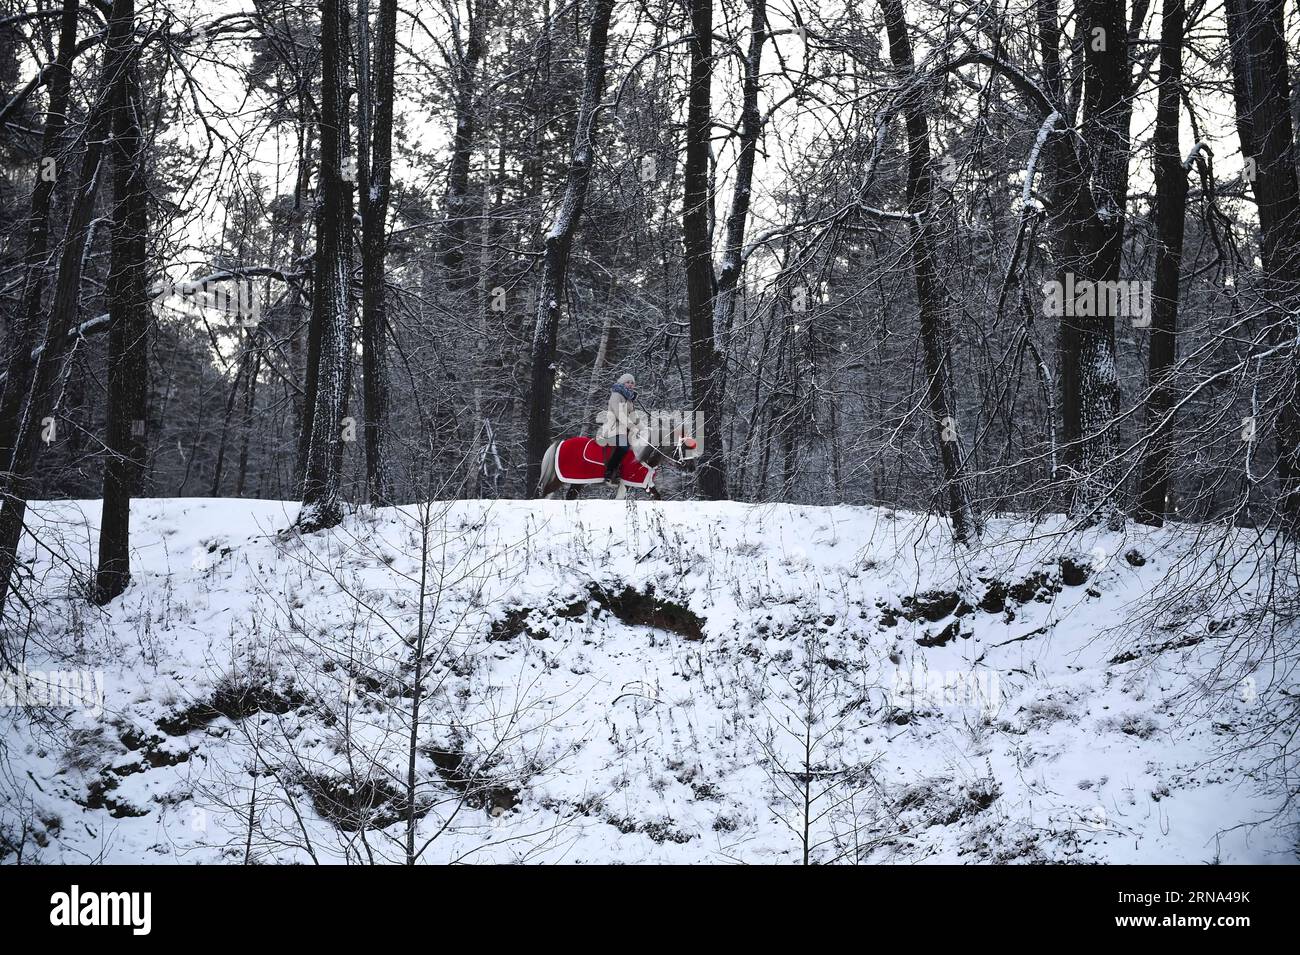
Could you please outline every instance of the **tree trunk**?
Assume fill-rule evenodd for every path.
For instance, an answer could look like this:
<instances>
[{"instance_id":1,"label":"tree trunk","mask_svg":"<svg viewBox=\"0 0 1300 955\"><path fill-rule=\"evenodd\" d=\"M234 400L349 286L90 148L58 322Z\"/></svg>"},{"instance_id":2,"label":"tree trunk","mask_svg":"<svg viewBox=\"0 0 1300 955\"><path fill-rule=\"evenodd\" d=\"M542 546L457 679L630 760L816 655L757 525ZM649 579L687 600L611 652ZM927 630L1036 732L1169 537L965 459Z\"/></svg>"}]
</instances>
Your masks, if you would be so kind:
<instances>
[{"instance_id":1,"label":"tree trunk","mask_svg":"<svg viewBox=\"0 0 1300 955\"><path fill-rule=\"evenodd\" d=\"M261 351L256 346L256 332L250 338L250 347L254 348L250 361L251 367L245 384L243 400L243 426L241 430L240 445L237 463L237 477L235 491L235 497L243 497L245 492L250 443L250 433L253 426L257 387L261 364Z\"/></svg>"},{"instance_id":2,"label":"tree trunk","mask_svg":"<svg viewBox=\"0 0 1300 955\"><path fill-rule=\"evenodd\" d=\"M448 288L453 291L463 291L471 285L472 280L465 267L467 235L470 215L469 178L477 126L476 93L476 74L483 54L486 23L490 13L489 0L471 0L468 4L468 30L464 49L456 71L455 92L455 127L444 203L446 222L443 238L442 259Z\"/></svg>"},{"instance_id":3,"label":"tree trunk","mask_svg":"<svg viewBox=\"0 0 1300 955\"><path fill-rule=\"evenodd\" d=\"M704 498L714 500L727 498L726 470L721 444L722 358L715 335L713 304L715 293L710 230L711 197L709 185L712 71L712 0L691 0L692 37L690 43L691 59L684 172L683 238L690 336L691 392L694 411L703 418L702 433L694 436L700 441L701 453L697 461L697 487Z\"/></svg>"},{"instance_id":4,"label":"tree trunk","mask_svg":"<svg viewBox=\"0 0 1300 955\"><path fill-rule=\"evenodd\" d=\"M1161 527L1167 510L1172 423L1164 421L1174 406L1172 371L1176 360L1180 265L1182 256L1188 184L1179 149L1179 120L1185 16L1184 0L1165 0L1163 7L1157 113L1154 137L1156 196L1156 244L1153 307L1149 356L1146 431L1148 441L1141 466L1136 518L1143 523Z\"/></svg>"},{"instance_id":5,"label":"tree trunk","mask_svg":"<svg viewBox=\"0 0 1300 955\"><path fill-rule=\"evenodd\" d=\"M319 364L319 331L308 315L306 321L302 321L307 298L302 289L295 287L289 300L287 322L292 367L295 375L301 374L303 385L301 395L294 398L298 413L298 443L296 459L291 472L295 481L306 471L316 393L316 376ZM308 125L299 133L303 143L300 154L301 165L295 190L294 213L291 224L294 267L305 260L307 237L314 227L315 213L298 212L309 188L310 174L309 163L312 127ZM303 356L304 326L306 351ZM300 122L306 123L305 116L300 115Z\"/></svg>"},{"instance_id":6,"label":"tree trunk","mask_svg":"<svg viewBox=\"0 0 1300 955\"><path fill-rule=\"evenodd\" d=\"M71 202L55 280L53 296L46 319L41 350L29 377L14 376L7 379L6 392L29 380L28 397L17 424L0 487L4 499L0 512L0 613L7 602L30 491L27 479L42 435L41 419L56 412L64 361L73 344L84 258L99 181L99 172L114 113L111 103L117 77L126 67L132 52L132 16L121 11L131 9L132 0L116 0L110 17L109 34L96 103L92 106L78 183Z\"/></svg>"},{"instance_id":7,"label":"tree trunk","mask_svg":"<svg viewBox=\"0 0 1300 955\"><path fill-rule=\"evenodd\" d=\"M974 513L963 471L960 447L957 437L955 388L951 367L951 325L936 275L935 258L937 243L932 204L931 148L927 117L918 88L908 93L902 107L907 134L907 199L914 274L927 379L927 402L933 421L943 469L946 502L955 540L967 543L976 531ZM902 0L881 0L892 62L903 83L909 82L915 67Z\"/></svg>"},{"instance_id":8,"label":"tree trunk","mask_svg":"<svg viewBox=\"0 0 1300 955\"><path fill-rule=\"evenodd\" d=\"M556 219L545 239L542 270L531 350L531 372L527 451L526 493L530 498L537 494L542 457L551 440L551 416L555 378L556 341L569 254L579 223L591 174L594 146L594 132L607 69L605 60L613 0L594 0L585 59L585 80L565 190Z\"/></svg>"},{"instance_id":9,"label":"tree trunk","mask_svg":"<svg viewBox=\"0 0 1300 955\"><path fill-rule=\"evenodd\" d=\"M718 275L714 311L714 326L725 334L731 323L740 279L744 265L744 242L752 193L752 182L761 123L758 101L762 49L766 39L766 0L751 0L750 42L744 66L739 144L732 199L726 222L725 246Z\"/></svg>"},{"instance_id":10,"label":"tree trunk","mask_svg":"<svg viewBox=\"0 0 1300 955\"><path fill-rule=\"evenodd\" d=\"M123 592L130 580L129 540L131 499L137 491L145 469L149 306L146 270L147 198L143 144L139 120L141 107L136 59L134 54L116 78L111 154L114 174L114 219L109 283L108 401L106 431L106 451L95 602L105 604ZM134 0L122 0L122 15L134 23Z\"/></svg>"},{"instance_id":11,"label":"tree trunk","mask_svg":"<svg viewBox=\"0 0 1300 955\"><path fill-rule=\"evenodd\" d=\"M1076 288L1080 282L1111 282L1119 279L1124 229L1131 93L1127 29L1124 0L1087 0L1079 6L1081 38L1084 48L1084 83L1081 146L1067 127L1052 137L1056 195L1053 212L1061 288ZM1069 473L1070 513L1088 521L1102 518L1113 525L1121 519L1117 504L1121 478L1115 454L1119 392L1115 353L1115 315L1078 315L1070 301L1060 319L1059 354L1064 465ZM1052 30L1040 12L1040 29Z\"/></svg>"},{"instance_id":12,"label":"tree trunk","mask_svg":"<svg viewBox=\"0 0 1300 955\"><path fill-rule=\"evenodd\" d=\"M362 326L363 406L368 502L375 505L389 502L385 461L385 434L388 400L385 353L387 317L385 280L386 274L386 221L390 194L397 6L395 0L380 0L373 51L370 55L368 42L362 44L361 62L372 56L362 88L369 87L362 100L367 103L367 122L362 124L360 138L370 135L369 149L358 150L366 157L360 201L362 216ZM358 18L359 36L369 37L369 26ZM367 10L363 0L360 10Z\"/></svg>"},{"instance_id":13,"label":"tree trunk","mask_svg":"<svg viewBox=\"0 0 1300 955\"><path fill-rule=\"evenodd\" d=\"M1237 122L1243 156L1254 165L1253 187L1259 215L1261 256L1264 270L1262 296L1268 304L1271 342L1280 344L1296 339L1295 309L1300 302L1300 189L1297 184L1284 27L1284 0L1226 0L1225 5L1232 60ZM1297 390L1300 378L1296 349L1291 347L1263 409L1274 415L1279 457L1280 511L1290 524L1300 520L1300 408Z\"/></svg>"},{"instance_id":14,"label":"tree trunk","mask_svg":"<svg viewBox=\"0 0 1300 955\"><path fill-rule=\"evenodd\" d=\"M322 0L321 58L322 62L319 182L311 337L316 343L315 399L303 486L303 506L296 523L305 532L336 526L342 520L342 469L345 440L344 428L351 383L353 342L350 286L353 183L347 164L348 101L347 8L341 0Z\"/></svg>"},{"instance_id":15,"label":"tree trunk","mask_svg":"<svg viewBox=\"0 0 1300 955\"><path fill-rule=\"evenodd\" d=\"M209 496L214 498L219 496L223 476L226 451L235 407L244 379L245 371L249 366L250 351L244 339L240 357L236 365L236 374L229 387L214 466Z\"/></svg>"},{"instance_id":16,"label":"tree trunk","mask_svg":"<svg viewBox=\"0 0 1300 955\"><path fill-rule=\"evenodd\" d=\"M48 103L40 157L35 170L35 179L26 224L23 281L18 317L9 330L10 348L6 358L6 376L0 399L0 470L5 470L11 459L23 401L27 397L34 361L33 357L47 275L50 209L57 178L56 162L66 125L71 77L70 65L75 54L79 0L65 0L62 11L58 52L50 70Z\"/></svg>"}]
</instances>

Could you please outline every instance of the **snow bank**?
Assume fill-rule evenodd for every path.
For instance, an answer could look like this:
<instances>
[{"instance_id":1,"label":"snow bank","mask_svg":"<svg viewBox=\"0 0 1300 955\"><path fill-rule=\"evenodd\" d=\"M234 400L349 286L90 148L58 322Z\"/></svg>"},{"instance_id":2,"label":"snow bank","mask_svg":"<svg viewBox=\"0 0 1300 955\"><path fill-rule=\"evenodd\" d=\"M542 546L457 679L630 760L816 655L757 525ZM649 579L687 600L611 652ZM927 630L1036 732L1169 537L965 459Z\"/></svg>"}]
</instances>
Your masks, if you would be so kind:
<instances>
[{"instance_id":1,"label":"snow bank","mask_svg":"<svg viewBox=\"0 0 1300 955\"><path fill-rule=\"evenodd\" d=\"M84 670L103 674L103 708L0 707L5 721L0 856L50 862L401 862L412 847L421 862L1296 862L1296 821L1269 791L1256 749L1229 754L1241 738L1267 738L1279 693L1295 686L1245 653L1225 667L1223 651L1269 620L1260 564L1246 542L1225 537L1210 548L1189 528L1066 536L1055 522L994 521L979 552L957 552L935 519L872 508L629 502L461 502L358 513L334 532L286 538L296 507L279 502L186 499L137 502L133 512L134 580L125 595L101 613L78 596L96 538L97 502L60 502L36 507L42 547L29 549L27 584L40 598L25 637L10 629L7 646L25 639L27 671ZM1197 602L1214 563L1237 588Z\"/></svg>"}]
</instances>

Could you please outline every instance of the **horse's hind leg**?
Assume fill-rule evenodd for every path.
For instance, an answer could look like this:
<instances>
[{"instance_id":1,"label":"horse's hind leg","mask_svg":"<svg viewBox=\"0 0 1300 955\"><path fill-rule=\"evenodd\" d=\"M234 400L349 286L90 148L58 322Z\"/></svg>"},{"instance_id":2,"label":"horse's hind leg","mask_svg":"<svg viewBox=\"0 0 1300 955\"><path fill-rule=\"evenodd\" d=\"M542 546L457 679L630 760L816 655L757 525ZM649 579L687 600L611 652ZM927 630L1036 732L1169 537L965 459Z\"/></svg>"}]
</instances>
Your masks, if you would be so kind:
<instances>
[{"instance_id":1,"label":"horse's hind leg","mask_svg":"<svg viewBox=\"0 0 1300 955\"><path fill-rule=\"evenodd\" d=\"M549 446L543 456L540 469L540 478L537 489L538 497L544 499L560 489L561 485L556 467L556 461L560 442L556 441Z\"/></svg>"},{"instance_id":2,"label":"horse's hind leg","mask_svg":"<svg viewBox=\"0 0 1300 955\"><path fill-rule=\"evenodd\" d=\"M568 485L565 490L564 497L565 500L575 500L579 497L580 490L578 485Z\"/></svg>"},{"instance_id":3,"label":"horse's hind leg","mask_svg":"<svg viewBox=\"0 0 1300 955\"><path fill-rule=\"evenodd\" d=\"M549 499L565 485L552 475L549 479L544 475L538 486L537 493L537 498L542 500Z\"/></svg>"}]
</instances>

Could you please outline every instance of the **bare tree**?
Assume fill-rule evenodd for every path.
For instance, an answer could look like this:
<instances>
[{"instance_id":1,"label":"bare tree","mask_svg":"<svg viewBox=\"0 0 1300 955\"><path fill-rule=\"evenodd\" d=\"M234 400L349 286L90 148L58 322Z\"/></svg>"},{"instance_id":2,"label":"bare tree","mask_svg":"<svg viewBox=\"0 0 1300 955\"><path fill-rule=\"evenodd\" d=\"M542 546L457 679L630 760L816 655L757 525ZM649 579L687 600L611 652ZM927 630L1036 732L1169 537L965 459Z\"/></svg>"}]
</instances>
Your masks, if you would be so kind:
<instances>
[{"instance_id":1,"label":"bare tree","mask_svg":"<svg viewBox=\"0 0 1300 955\"><path fill-rule=\"evenodd\" d=\"M914 82L915 67L902 0L882 0L891 59L904 84L905 96L902 108L907 134L907 204L913 266L927 379L926 396L941 457L948 511L955 539L966 543L976 532L976 521L965 478L957 429L955 389L951 367L951 327L942 290L937 284L935 262L937 247L932 191L931 150L928 120L921 98L925 89Z\"/></svg>"},{"instance_id":2,"label":"bare tree","mask_svg":"<svg viewBox=\"0 0 1300 955\"><path fill-rule=\"evenodd\" d=\"M1182 52L1186 16L1183 0L1165 0L1162 13L1158 101L1154 141L1156 193L1156 225L1155 282L1148 371L1146 413L1147 446L1142 459L1136 519L1159 527L1164 522L1167 503L1173 426L1169 419L1176 396L1171 376L1177 356L1177 340L1180 279L1188 183L1179 148L1179 119L1182 96Z\"/></svg>"},{"instance_id":3,"label":"bare tree","mask_svg":"<svg viewBox=\"0 0 1300 955\"><path fill-rule=\"evenodd\" d=\"M763 48L768 37L766 0L750 0L749 45L744 59L741 96L742 101L734 182L731 201L726 220L725 245L717 274L713 318L715 330L726 331L732 320L746 258L745 239L752 198L754 172L759 140L764 123L759 107L760 78Z\"/></svg>"},{"instance_id":4,"label":"bare tree","mask_svg":"<svg viewBox=\"0 0 1300 955\"><path fill-rule=\"evenodd\" d=\"M1284 32L1284 4L1279 0L1225 0L1229 36L1238 129L1243 154L1252 173L1253 187L1258 211L1261 257L1264 269L1264 310L1268 315L1270 352L1280 353L1280 372L1272 383L1261 409L1274 418L1278 447L1278 474L1281 486L1281 511L1292 524L1300 517L1300 376L1295 342L1297 327L1293 312L1300 295L1300 188L1297 184L1287 49Z\"/></svg>"},{"instance_id":5,"label":"bare tree","mask_svg":"<svg viewBox=\"0 0 1300 955\"><path fill-rule=\"evenodd\" d=\"M470 171L479 119L476 100L478 70L484 54L485 34L488 19L491 13L490 0L469 0L466 6L467 20L462 47L460 31L455 34L454 57L454 127L452 150L444 199L447 220L443 238L442 259L448 288L458 291L467 288L470 280L464 272L466 238L470 215Z\"/></svg>"},{"instance_id":6,"label":"bare tree","mask_svg":"<svg viewBox=\"0 0 1300 955\"><path fill-rule=\"evenodd\" d=\"M386 447L386 424L388 393L385 347L388 318L386 290L387 217L391 182L397 7L396 0L380 0L373 46L370 41L369 6L367 0L358 0L359 63L362 112L358 126L360 191L362 296L361 338L367 499L373 504L387 503Z\"/></svg>"},{"instance_id":7,"label":"bare tree","mask_svg":"<svg viewBox=\"0 0 1300 955\"><path fill-rule=\"evenodd\" d=\"M691 0L690 68L684 177L683 243L684 247L690 343L692 405L703 417L697 485L704 498L718 500L727 497L726 471L721 443L722 361L714 324L715 277L713 271L711 241L712 200L710 169L711 100L713 64L712 43L713 0Z\"/></svg>"},{"instance_id":8,"label":"bare tree","mask_svg":"<svg viewBox=\"0 0 1300 955\"><path fill-rule=\"evenodd\" d=\"M347 51L348 13L342 0L322 0L320 154L314 283L308 363L315 362L315 392L298 527L306 532L335 526L342 518L342 473L347 409L352 375L351 231L355 169L349 167L347 149L349 72Z\"/></svg>"},{"instance_id":9,"label":"bare tree","mask_svg":"<svg viewBox=\"0 0 1300 955\"><path fill-rule=\"evenodd\" d=\"M58 52L48 71L48 103L39 159L35 169L34 184L25 225L21 311L9 329L9 347L6 356L6 376L0 399L0 466L7 465L14 446L14 439L34 360L33 356L47 275L51 204L56 184L59 155L67 120L72 62L75 53L79 0L65 0L62 8Z\"/></svg>"},{"instance_id":10,"label":"bare tree","mask_svg":"<svg viewBox=\"0 0 1300 955\"><path fill-rule=\"evenodd\" d=\"M20 344L10 358L16 366L6 379L6 394L16 390L27 398L18 420L0 487L4 502L0 514L0 611L5 607L22 533L30 489L26 483L36 457L37 445L46 426L56 427L64 361L75 340L73 335L81 292L81 282L104 149L110 135L114 111L110 108L119 75L125 70L133 51L133 0L115 0L110 18L108 44L99 81L98 92L85 133L85 148L60 250L53 294L41 343L30 350ZM33 368L29 364L31 351L38 351Z\"/></svg>"},{"instance_id":11,"label":"bare tree","mask_svg":"<svg viewBox=\"0 0 1300 955\"><path fill-rule=\"evenodd\" d=\"M145 472L146 400L148 384L147 348L149 311L146 271L147 237L147 188L140 120L141 105L138 78L138 46L115 79L113 134L111 149L115 200L109 287L108 402L102 519L100 527L99 560L94 592L96 603L107 603L124 591L130 579L130 505ZM134 0L123 0L120 15L134 23Z\"/></svg>"},{"instance_id":12,"label":"bare tree","mask_svg":"<svg viewBox=\"0 0 1300 955\"><path fill-rule=\"evenodd\" d=\"M551 440L551 414L555 381L556 340L570 252L582 213L592 173L595 143L594 134L605 84L608 35L614 0L595 0L592 8L585 59L583 88L564 193L555 219L546 237L535 324L531 342L531 366L527 448L526 492L530 496L536 496L542 458Z\"/></svg>"},{"instance_id":13,"label":"bare tree","mask_svg":"<svg viewBox=\"0 0 1300 955\"><path fill-rule=\"evenodd\" d=\"M1079 145L1068 128L1055 135L1056 196L1054 205L1059 279L1065 288L1080 282L1111 282L1119 279L1124 231L1131 94L1128 36L1124 0L1086 0L1079 8L1080 41L1083 45L1082 110ZM1115 426L1119 408L1114 315L1080 315L1070 306L1061 317L1059 347L1062 425L1072 512L1088 521L1100 517L1112 523L1119 519ZM1045 43L1058 42L1060 29L1054 23L1046 24ZM1058 111L1065 113L1065 103L1057 103ZM1044 16L1055 21L1054 9Z\"/></svg>"}]
</instances>

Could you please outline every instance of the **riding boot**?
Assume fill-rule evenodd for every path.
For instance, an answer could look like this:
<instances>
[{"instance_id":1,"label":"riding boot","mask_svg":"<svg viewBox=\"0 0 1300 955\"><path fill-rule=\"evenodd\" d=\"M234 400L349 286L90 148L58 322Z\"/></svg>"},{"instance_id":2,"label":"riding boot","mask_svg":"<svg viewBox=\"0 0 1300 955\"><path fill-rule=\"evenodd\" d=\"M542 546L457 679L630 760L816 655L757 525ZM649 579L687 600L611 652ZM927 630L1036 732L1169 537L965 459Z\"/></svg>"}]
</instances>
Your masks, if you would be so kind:
<instances>
[{"instance_id":1,"label":"riding boot","mask_svg":"<svg viewBox=\"0 0 1300 955\"><path fill-rule=\"evenodd\" d=\"M605 472L605 483L617 483L619 477L621 466L621 462L628 450L628 447L624 445L618 445L614 447L610 456L606 463Z\"/></svg>"}]
</instances>

